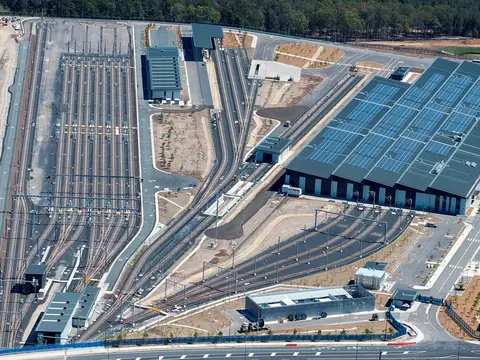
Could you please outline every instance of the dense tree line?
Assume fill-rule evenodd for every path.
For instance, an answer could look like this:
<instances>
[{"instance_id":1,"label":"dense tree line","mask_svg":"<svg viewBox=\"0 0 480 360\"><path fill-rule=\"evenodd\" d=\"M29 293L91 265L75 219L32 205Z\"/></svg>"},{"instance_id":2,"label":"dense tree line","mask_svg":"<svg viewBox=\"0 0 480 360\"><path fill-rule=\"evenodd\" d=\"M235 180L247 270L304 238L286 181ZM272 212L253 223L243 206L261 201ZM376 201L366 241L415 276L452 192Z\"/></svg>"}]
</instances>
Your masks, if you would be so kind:
<instances>
[{"instance_id":1,"label":"dense tree line","mask_svg":"<svg viewBox=\"0 0 480 360\"><path fill-rule=\"evenodd\" d=\"M36 14L42 13L47 16L73 17L139 19L155 21L170 21L220 23L226 25L233 25L295 35L329 38L340 41L361 38L381 39L414 36L458 35L478 37L480 29L480 0L0 0L0 4L13 13Z\"/></svg>"}]
</instances>

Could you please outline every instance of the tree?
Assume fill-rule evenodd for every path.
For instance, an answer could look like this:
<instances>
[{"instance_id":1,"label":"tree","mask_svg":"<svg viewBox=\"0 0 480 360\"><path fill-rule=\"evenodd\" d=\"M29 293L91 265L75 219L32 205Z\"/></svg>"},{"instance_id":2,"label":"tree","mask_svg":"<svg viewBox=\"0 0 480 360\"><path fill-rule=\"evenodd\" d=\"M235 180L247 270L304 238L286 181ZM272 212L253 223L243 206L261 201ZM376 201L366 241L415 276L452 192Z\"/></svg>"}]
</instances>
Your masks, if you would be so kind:
<instances>
[{"instance_id":1,"label":"tree","mask_svg":"<svg viewBox=\"0 0 480 360\"><path fill-rule=\"evenodd\" d=\"M196 329L193 335L193 336L196 340L199 336L198 332Z\"/></svg>"},{"instance_id":2,"label":"tree","mask_svg":"<svg viewBox=\"0 0 480 360\"><path fill-rule=\"evenodd\" d=\"M317 331L317 335L320 336L322 335L322 330L320 329Z\"/></svg>"},{"instance_id":3,"label":"tree","mask_svg":"<svg viewBox=\"0 0 480 360\"><path fill-rule=\"evenodd\" d=\"M218 336L223 336L223 331L219 330L221 331L218 331Z\"/></svg>"},{"instance_id":4,"label":"tree","mask_svg":"<svg viewBox=\"0 0 480 360\"><path fill-rule=\"evenodd\" d=\"M298 331L295 327L293 330L293 335L295 335L299 332Z\"/></svg>"},{"instance_id":5,"label":"tree","mask_svg":"<svg viewBox=\"0 0 480 360\"><path fill-rule=\"evenodd\" d=\"M149 337L149 334L147 330L145 329L142 334L142 338L145 339Z\"/></svg>"},{"instance_id":6,"label":"tree","mask_svg":"<svg viewBox=\"0 0 480 360\"><path fill-rule=\"evenodd\" d=\"M346 335L347 333L348 332L344 329L342 329L340 333L342 335Z\"/></svg>"},{"instance_id":7,"label":"tree","mask_svg":"<svg viewBox=\"0 0 480 360\"><path fill-rule=\"evenodd\" d=\"M366 328L364 331L366 335L372 334L373 331L369 328Z\"/></svg>"},{"instance_id":8,"label":"tree","mask_svg":"<svg viewBox=\"0 0 480 360\"><path fill-rule=\"evenodd\" d=\"M121 332L117 334L116 339L116 340L121 341L123 340L123 335Z\"/></svg>"},{"instance_id":9,"label":"tree","mask_svg":"<svg viewBox=\"0 0 480 360\"><path fill-rule=\"evenodd\" d=\"M273 335L273 332L270 328L267 332L268 335Z\"/></svg>"}]
</instances>

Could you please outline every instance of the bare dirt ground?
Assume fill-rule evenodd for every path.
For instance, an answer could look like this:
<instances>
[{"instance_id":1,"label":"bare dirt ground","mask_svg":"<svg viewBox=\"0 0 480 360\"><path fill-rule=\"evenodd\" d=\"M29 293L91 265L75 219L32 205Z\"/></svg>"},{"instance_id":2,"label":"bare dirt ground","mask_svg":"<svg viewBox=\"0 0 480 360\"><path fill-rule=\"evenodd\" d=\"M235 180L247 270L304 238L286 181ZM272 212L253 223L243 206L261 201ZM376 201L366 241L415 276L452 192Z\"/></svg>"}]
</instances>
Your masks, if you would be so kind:
<instances>
[{"instance_id":1,"label":"bare dirt ground","mask_svg":"<svg viewBox=\"0 0 480 360\"><path fill-rule=\"evenodd\" d=\"M281 63L294 66L301 68L305 67L307 65L309 60L304 58L296 57L284 54L282 54L276 53L275 56L274 60Z\"/></svg>"},{"instance_id":2,"label":"bare dirt ground","mask_svg":"<svg viewBox=\"0 0 480 360\"><path fill-rule=\"evenodd\" d=\"M428 49L437 50L448 47L480 47L480 39L464 38L457 38L455 39L436 40L418 41L391 41L369 42L364 42L367 44L374 44L392 46L416 48L423 48Z\"/></svg>"},{"instance_id":3,"label":"bare dirt ground","mask_svg":"<svg viewBox=\"0 0 480 360\"><path fill-rule=\"evenodd\" d=\"M254 113L251 129L246 147L246 153L251 149L263 139L279 122L278 120L275 120L261 117L255 114Z\"/></svg>"},{"instance_id":4,"label":"bare dirt ground","mask_svg":"<svg viewBox=\"0 0 480 360\"><path fill-rule=\"evenodd\" d=\"M451 301L455 310L472 328L476 329L478 325L478 316L480 309L480 277L475 276L466 287L462 295L455 295L447 297L447 300ZM451 334L459 339L474 340L462 328L455 323L445 311L446 310L442 307L438 315L439 323Z\"/></svg>"},{"instance_id":5,"label":"bare dirt ground","mask_svg":"<svg viewBox=\"0 0 480 360\"><path fill-rule=\"evenodd\" d=\"M315 56L318 50L322 48L322 47L318 45L308 44L281 44L276 47L274 51L308 58L316 58Z\"/></svg>"},{"instance_id":6,"label":"bare dirt ground","mask_svg":"<svg viewBox=\"0 0 480 360\"><path fill-rule=\"evenodd\" d=\"M357 65L359 67L364 67L380 69L383 68L383 65L379 63L373 62L358 62Z\"/></svg>"},{"instance_id":7,"label":"bare dirt ground","mask_svg":"<svg viewBox=\"0 0 480 360\"><path fill-rule=\"evenodd\" d=\"M337 48L325 47L322 52L316 59L317 60L309 62L309 67L314 68L322 68L329 67L336 63L339 59L343 57L345 53Z\"/></svg>"},{"instance_id":8,"label":"bare dirt ground","mask_svg":"<svg viewBox=\"0 0 480 360\"><path fill-rule=\"evenodd\" d=\"M260 107L265 107L269 108L274 107L295 106L311 91L320 84L323 79L319 76L305 75L301 75L299 82L288 82L266 81L263 82L263 86L259 90L259 95L256 104Z\"/></svg>"},{"instance_id":9,"label":"bare dirt ground","mask_svg":"<svg viewBox=\"0 0 480 360\"><path fill-rule=\"evenodd\" d=\"M247 48L247 49L252 47L253 37L252 35L247 35L236 33L229 31L231 32L224 32L224 36L223 41L222 43L224 48Z\"/></svg>"},{"instance_id":10,"label":"bare dirt ground","mask_svg":"<svg viewBox=\"0 0 480 360\"><path fill-rule=\"evenodd\" d=\"M411 261L406 256L412 243L416 238L416 233L410 229L407 229L395 242L389 245L378 252L349 265L329 271L294 280L288 284L297 285L323 287L346 285L355 278L355 272L368 261L388 262L387 271L389 273L394 273L399 264L399 263Z\"/></svg>"},{"instance_id":11,"label":"bare dirt ground","mask_svg":"<svg viewBox=\"0 0 480 360\"><path fill-rule=\"evenodd\" d=\"M277 243L279 239L283 241L296 234L300 233L305 226L310 227L314 225L314 208L322 208L334 211L338 209L339 205L322 200L301 199L289 198L282 202L283 197L273 197L250 219L244 223L242 236L234 240L217 240L217 245L214 249L209 246L210 242L206 240L203 245L181 268L172 278L176 281L188 284L200 279L203 261L215 263L221 266L231 265L233 249L235 246L235 263L237 264L249 258L255 254Z\"/></svg>"},{"instance_id":12,"label":"bare dirt ground","mask_svg":"<svg viewBox=\"0 0 480 360\"><path fill-rule=\"evenodd\" d=\"M375 322L366 322L343 324L313 326L309 326L307 321L303 327L302 322L298 322L298 327L293 330L288 329L278 329L271 331L275 334L291 334L295 332L299 334L318 334L319 329L323 335L332 334L341 334L339 333L349 334L382 333L386 331L392 334L395 330L388 322L380 321Z\"/></svg>"},{"instance_id":13,"label":"bare dirt ground","mask_svg":"<svg viewBox=\"0 0 480 360\"><path fill-rule=\"evenodd\" d=\"M0 27L0 107L0 157L2 152L3 140L5 134L10 98L10 94L8 91L9 86L11 86L13 82L17 63L18 49L18 44L12 36L16 36L16 34L11 25Z\"/></svg>"},{"instance_id":14,"label":"bare dirt ground","mask_svg":"<svg viewBox=\"0 0 480 360\"><path fill-rule=\"evenodd\" d=\"M153 129L156 165L161 170L193 176L201 180L203 180L213 165L214 157L214 151L208 110L204 110L199 112L177 113L163 113L163 115L155 115L153 119Z\"/></svg>"},{"instance_id":15,"label":"bare dirt ground","mask_svg":"<svg viewBox=\"0 0 480 360\"><path fill-rule=\"evenodd\" d=\"M174 218L183 210L184 210L193 199L194 195L194 189L190 190L184 190L178 191L174 190L167 192L163 192L157 193L157 203L159 211L157 218L160 223L166 225Z\"/></svg>"}]
</instances>

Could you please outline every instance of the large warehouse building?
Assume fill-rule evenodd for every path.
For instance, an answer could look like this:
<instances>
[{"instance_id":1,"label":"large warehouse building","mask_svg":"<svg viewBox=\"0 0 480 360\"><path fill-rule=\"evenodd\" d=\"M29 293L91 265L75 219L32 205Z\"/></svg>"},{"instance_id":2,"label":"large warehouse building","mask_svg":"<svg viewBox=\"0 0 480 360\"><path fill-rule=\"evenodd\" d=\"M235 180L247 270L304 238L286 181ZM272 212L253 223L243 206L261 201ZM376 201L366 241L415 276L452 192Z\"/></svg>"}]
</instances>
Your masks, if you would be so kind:
<instances>
[{"instance_id":1,"label":"large warehouse building","mask_svg":"<svg viewBox=\"0 0 480 360\"><path fill-rule=\"evenodd\" d=\"M304 193L320 196L327 196L451 214L464 214L477 193L480 171L480 77L480 65L469 62L458 63L438 58L413 85L379 77L374 77L287 166L284 183L302 188Z\"/></svg>"},{"instance_id":2,"label":"large warehouse building","mask_svg":"<svg viewBox=\"0 0 480 360\"><path fill-rule=\"evenodd\" d=\"M182 85L179 58L179 49L175 46L165 46L161 47L151 47L147 49L146 56L146 61L148 74L146 78L147 82L148 96L149 100L175 100L180 98L180 92L182 89Z\"/></svg>"},{"instance_id":3,"label":"large warehouse building","mask_svg":"<svg viewBox=\"0 0 480 360\"><path fill-rule=\"evenodd\" d=\"M255 295L250 295L246 297L245 304L246 309L252 318L256 320L262 319L266 322L292 318L301 319L315 317L324 317L336 314L344 314L370 311L374 311L375 307L375 297L358 284L342 287L322 288L298 291Z\"/></svg>"}]
</instances>

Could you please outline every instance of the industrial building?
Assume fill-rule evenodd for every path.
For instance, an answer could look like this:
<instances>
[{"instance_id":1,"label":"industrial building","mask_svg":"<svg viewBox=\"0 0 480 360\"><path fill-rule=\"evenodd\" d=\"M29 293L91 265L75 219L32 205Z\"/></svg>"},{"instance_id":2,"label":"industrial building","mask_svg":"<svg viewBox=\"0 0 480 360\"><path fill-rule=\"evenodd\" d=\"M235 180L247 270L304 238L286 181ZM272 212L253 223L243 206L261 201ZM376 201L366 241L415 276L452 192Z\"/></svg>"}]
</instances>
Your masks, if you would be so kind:
<instances>
[{"instance_id":1,"label":"industrial building","mask_svg":"<svg viewBox=\"0 0 480 360\"><path fill-rule=\"evenodd\" d=\"M78 303L81 297L81 293L66 293L58 292L54 294L52 299L36 328L37 336L37 342L39 345L46 344L56 344L67 343L69 334L72 328L72 319Z\"/></svg>"},{"instance_id":2,"label":"industrial building","mask_svg":"<svg viewBox=\"0 0 480 360\"><path fill-rule=\"evenodd\" d=\"M379 290L382 288L383 284L387 277L387 273L385 271L366 268L359 268L355 274L355 283L361 285L365 288L371 290Z\"/></svg>"},{"instance_id":3,"label":"industrial building","mask_svg":"<svg viewBox=\"0 0 480 360\"><path fill-rule=\"evenodd\" d=\"M273 164L278 163L282 163L288 155L290 151L291 140L283 138L270 136L264 139L261 143L257 145L256 149L255 158L257 162L263 162Z\"/></svg>"},{"instance_id":4,"label":"industrial building","mask_svg":"<svg viewBox=\"0 0 480 360\"><path fill-rule=\"evenodd\" d=\"M408 73L409 73L410 69L409 67L399 67L391 74L390 79L400 81L404 80Z\"/></svg>"},{"instance_id":5,"label":"industrial building","mask_svg":"<svg viewBox=\"0 0 480 360\"><path fill-rule=\"evenodd\" d=\"M480 150L478 146L480 139L480 64L468 62L459 63L438 58L418 79L413 85L376 76L320 131L286 167L283 183L301 188L304 193L317 195L434 212L453 214L464 214L477 194L480 172Z\"/></svg>"},{"instance_id":6,"label":"industrial building","mask_svg":"<svg viewBox=\"0 0 480 360\"><path fill-rule=\"evenodd\" d=\"M330 315L372 311L375 309L375 297L359 285L349 285L351 286L312 289L299 291L286 292L256 295L257 294L247 296L245 302L245 307L251 317L256 320L260 318L267 322L276 321L283 319L308 317L326 317Z\"/></svg>"},{"instance_id":7,"label":"industrial building","mask_svg":"<svg viewBox=\"0 0 480 360\"><path fill-rule=\"evenodd\" d=\"M202 24L192 24L193 42L194 47L198 49L215 49L214 39L223 39L224 35L223 33L223 29L220 25Z\"/></svg>"},{"instance_id":8,"label":"industrial building","mask_svg":"<svg viewBox=\"0 0 480 360\"><path fill-rule=\"evenodd\" d=\"M403 310L407 310L412 307L413 302L417 300L418 295L418 291L411 289L402 289L400 288L395 291L393 295L389 301L389 306L393 306L396 308Z\"/></svg>"},{"instance_id":9,"label":"industrial building","mask_svg":"<svg viewBox=\"0 0 480 360\"><path fill-rule=\"evenodd\" d=\"M94 311L94 307L100 290L100 288L92 286L86 286L81 294L81 297L78 304L77 310L76 310L72 319L72 326L78 328L86 328L89 324L89 320L92 316Z\"/></svg>"},{"instance_id":10,"label":"industrial building","mask_svg":"<svg viewBox=\"0 0 480 360\"><path fill-rule=\"evenodd\" d=\"M150 37L149 35L150 43L150 47L161 47L170 46L177 47L177 34L175 30L171 30L165 27L159 27L158 29L150 30Z\"/></svg>"},{"instance_id":11,"label":"industrial building","mask_svg":"<svg viewBox=\"0 0 480 360\"><path fill-rule=\"evenodd\" d=\"M45 287L46 271L46 264L31 264L24 270L25 288L24 293L38 293L41 289Z\"/></svg>"},{"instance_id":12,"label":"industrial building","mask_svg":"<svg viewBox=\"0 0 480 360\"><path fill-rule=\"evenodd\" d=\"M146 78L147 82L148 100L174 100L178 101L180 98L180 92L182 89L182 83L180 70L179 53L179 49L175 46L164 46L160 47L149 47L146 52L146 66L147 74Z\"/></svg>"}]
</instances>

